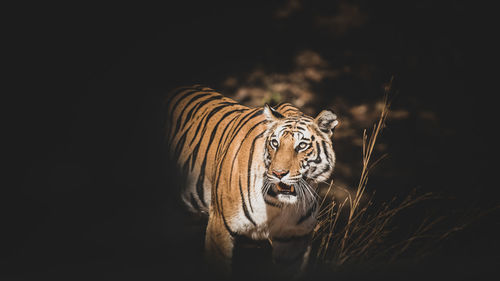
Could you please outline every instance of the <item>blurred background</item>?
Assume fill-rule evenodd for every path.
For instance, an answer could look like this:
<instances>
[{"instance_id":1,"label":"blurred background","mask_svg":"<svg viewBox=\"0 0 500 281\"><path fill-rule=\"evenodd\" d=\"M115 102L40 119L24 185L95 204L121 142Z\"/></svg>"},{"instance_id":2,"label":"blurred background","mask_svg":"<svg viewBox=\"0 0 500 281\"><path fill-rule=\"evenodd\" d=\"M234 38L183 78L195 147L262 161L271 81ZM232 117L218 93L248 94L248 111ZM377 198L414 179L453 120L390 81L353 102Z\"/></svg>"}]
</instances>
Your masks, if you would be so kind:
<instances>
[{"instance_id":1,"label":"blurred background","mask_svg":"<svg viewBox=\"0 0 500 281\"><path fill-rule=\"evenodd\" d=\"M172 187L177 179L167 160L162 139L162 98L175 87L199 83L209 86L249 106L291 102L313 117L323 109L332 109L341 119L333 141L338 161L333 178L336 185L348 191L357 185L361 169L363 129L370 130L377 120L386 85L392 78L391 112L375 149L375 158L388 154L370 174L367 190L376 204L405 196L413 190L420 194L431 192L440 197L402 213L394 223L403 239L426 218L443 218L440 232L454 229L448 237L432 245L425 257L411 256L388 263L372 261L325 275L337 279L353 277L354 272L387 278L410 275L417 278L456 276L468 279L499 270L499 190L496 180L495 93L487 87L492 33L488 7L461 1L320 1L284 0L259 3L254 1L225 3L184 1L175 5L152 6L140 5L40 4L4 9L13 17L6 26L9 60L7 81L14 86L4 103L12 113L5 118L13 143L7 154L13 182L4 188L3 234L7 236L2 245L0 261L2 279L8 280L49 278L75 280L129 278L133 280L164 279L174 273L182 273L187 278L196 276L203 237L199 229L184 221Z\"/></svg>"}]
</instances>

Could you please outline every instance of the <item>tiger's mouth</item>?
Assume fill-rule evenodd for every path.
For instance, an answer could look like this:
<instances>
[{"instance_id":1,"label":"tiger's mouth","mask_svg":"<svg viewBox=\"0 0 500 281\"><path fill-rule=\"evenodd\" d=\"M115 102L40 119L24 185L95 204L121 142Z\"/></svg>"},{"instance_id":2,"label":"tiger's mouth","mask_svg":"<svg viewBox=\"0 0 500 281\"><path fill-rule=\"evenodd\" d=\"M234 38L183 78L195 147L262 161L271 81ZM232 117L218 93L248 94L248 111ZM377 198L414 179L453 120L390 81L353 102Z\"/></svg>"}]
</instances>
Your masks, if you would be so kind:
<instances>
[{"instance_id":1,"label":"tiger's mouth","mask_svg":"<svg viewBox=\"0 0 500 281\"><path fill-rule=\"evenodd\" d=\"M296 195L296 191L294 185L288 185L284 183L280 182L279 183L275 185L276 189L279 194L292 195Z\"/></svg>"}]
</instances>

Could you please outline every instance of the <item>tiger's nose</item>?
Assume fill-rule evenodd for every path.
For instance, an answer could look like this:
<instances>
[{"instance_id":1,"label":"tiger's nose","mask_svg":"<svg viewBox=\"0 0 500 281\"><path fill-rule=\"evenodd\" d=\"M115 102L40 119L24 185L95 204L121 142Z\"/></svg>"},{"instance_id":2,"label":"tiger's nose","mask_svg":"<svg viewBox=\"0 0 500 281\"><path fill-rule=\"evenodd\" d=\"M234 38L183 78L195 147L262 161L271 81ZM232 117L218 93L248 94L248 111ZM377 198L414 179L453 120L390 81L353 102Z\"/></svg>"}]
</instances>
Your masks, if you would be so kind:
<instances>
[{"instance_id":1,"label":"tiger's nose","mask_svg":"<svg viewBox=\"0 0 500 281\"><path fill-rule=\"evenodd\" d=\"M289 173L289 170L275 170L273 169L272 171L274 175L280 179Z\"/></svg>"}]
</instances>

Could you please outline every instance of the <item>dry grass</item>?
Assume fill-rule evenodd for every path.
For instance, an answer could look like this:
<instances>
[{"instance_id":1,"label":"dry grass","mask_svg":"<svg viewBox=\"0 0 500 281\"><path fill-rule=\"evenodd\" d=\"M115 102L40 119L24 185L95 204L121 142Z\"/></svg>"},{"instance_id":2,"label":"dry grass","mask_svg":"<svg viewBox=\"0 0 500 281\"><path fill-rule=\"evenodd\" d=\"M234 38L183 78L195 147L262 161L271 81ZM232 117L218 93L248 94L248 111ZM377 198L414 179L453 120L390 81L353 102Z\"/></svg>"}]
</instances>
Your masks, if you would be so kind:
<instances>
[{"instance_id":1,"label":"dry grass","mask_svg":"<svg viewBox=\"0 0 500 281\"><path fill-rule=\"evenodd\" d=\"M422 201L434 198L433 194L427 193L417 196L415 190L399 202L395 196L390 202L383 203L377 208L373 203L373 196L366 196L366 188L370 172L386 155L383 155L372 162L372 156L377 139L385 125L385 121L389 113L390 103L388 99L388 94L391 89L392 80L387 86L382 109L377 123L375 123L369 135L365 129L363 133L362 160L362 168L359 182L353 192L343 190L347 195L343 201L337 201L330 195L332 190L342 188L330 183L320 205L320 211L318 215L319 222L314 231L313 240L316 247L316 263L324 263L334 266L339 266L349 261L360 262L378 256L389 255L389 260L393 260L406 251L413 241L425 236L428 231L440 220L424 221L412 236L389 247L385 244L385 239L391 231L390 224L398 213Z\"/></svg>"}]
</instances>

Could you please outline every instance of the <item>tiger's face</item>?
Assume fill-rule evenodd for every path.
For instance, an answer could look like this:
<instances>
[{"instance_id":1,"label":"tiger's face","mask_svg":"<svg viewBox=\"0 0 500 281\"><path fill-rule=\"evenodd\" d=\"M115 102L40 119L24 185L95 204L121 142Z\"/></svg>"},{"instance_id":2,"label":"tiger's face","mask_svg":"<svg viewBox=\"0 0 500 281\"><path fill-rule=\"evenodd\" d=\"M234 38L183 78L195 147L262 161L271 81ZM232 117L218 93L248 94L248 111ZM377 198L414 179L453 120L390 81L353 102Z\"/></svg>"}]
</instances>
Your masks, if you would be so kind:
<instances>
[{"instance_id":1,"label":"tiger's face","mask_svg":"<svg viewBox=\"0 0 500 281\"><path fill-rule=\"evenodd\" d=\"M264 112L269 122L269 128L266 141L265 156L266 174L264 188L266 194L274 197L282 203L289 204L300 204L307 205L316 199L316 192L312 184L328 180L333 170L335 162L335 155L332 145L332 131L338 123L336 115L329 111L322 111L315 119L304 115L296 115L285 117L266 105Z\"/></svg>"}]
</instances>

